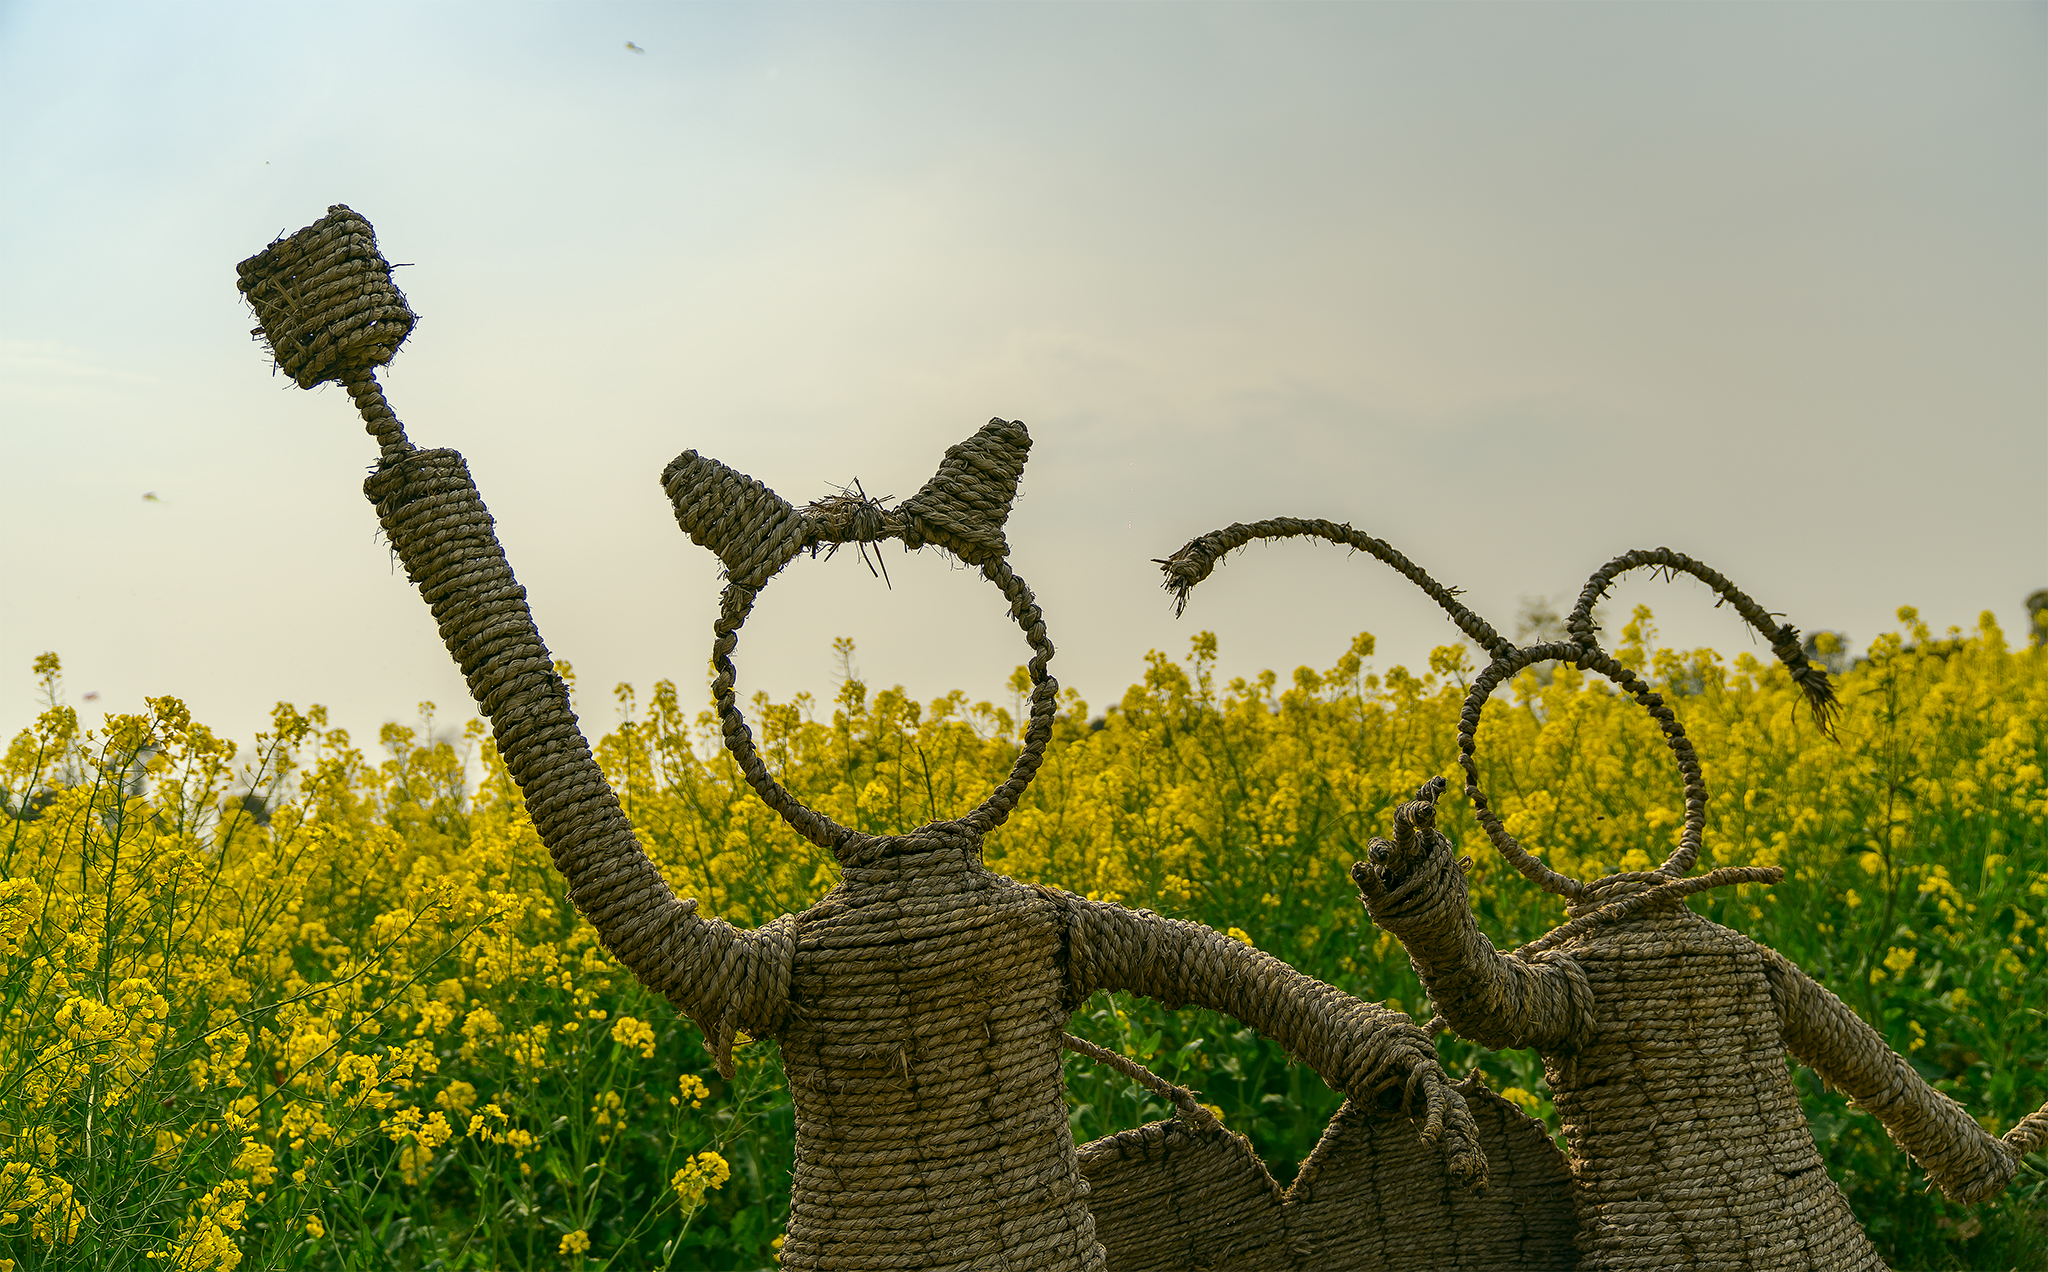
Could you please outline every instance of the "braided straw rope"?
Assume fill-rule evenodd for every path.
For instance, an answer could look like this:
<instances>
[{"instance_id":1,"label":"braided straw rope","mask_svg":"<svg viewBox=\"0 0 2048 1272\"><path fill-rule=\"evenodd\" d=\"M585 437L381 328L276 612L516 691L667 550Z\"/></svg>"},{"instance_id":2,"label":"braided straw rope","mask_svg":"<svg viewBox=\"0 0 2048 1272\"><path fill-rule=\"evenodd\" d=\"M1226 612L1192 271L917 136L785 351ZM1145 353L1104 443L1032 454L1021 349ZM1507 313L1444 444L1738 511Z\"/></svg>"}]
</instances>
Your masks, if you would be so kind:
<instances>
[{"instance_id":1,"label":"braided straw rope","mask_svg":"<svg viewBox=\"0 0 2048 1272\"><path fill-rule=\"evenodd\" d=\"M1778 882L1779 868L1727 867L1688 879L1702 846L1707 792L1697 755L1663 698L1597 645L1590 610L1618 575L1645 565L1700 578L1768 638L1826 730L1835 698L1823 672L1805 661L1797 636L1715 571L1668 549L1624 554L1595 573L1567 625L1573 640L1518 648L1503 642L1388 547L1373 553L1424 587L1493 658L1472 685L1459 720L1459 761L1477 819L1497 850L1526 877L1567 901L1568 923L1505 956L1476 930L1461 862L1434 824L1444 779L1434 777L1395 813L1394 840L1376 839L1352 875L1375 922L1402 940L1439 1013L1426 1032L1447 1026L1488 1047L1539 1049L1569 1145L1581 1268L1643 1270L1688 1266L1832 1270L1883 1267L1812 1144L1783 1056L1787 1050L1877 1118L1953 1200L1976 1203L1997 1195L2015 1174L2019 1157L2048 1143L2048 1105L1996 1139L1947 1096L1934 1091L1861 1019L1782 956L1691 912L1683 897L1726 884ZM1580 882L1545 867L1506 830L1480 789L1474 752L1483 706L1495 690L1525 666L1554 658L1606 676L1651 713L1678 763L1686 809L1678 844L1661 868ZM1162 564L1180 600L1222 551L1255 538L1309 533L1356 545L1380 542L1328 523L1278 519L1202 537Z\"/></svg>"},{"instance_id":2,"label":"braided straw rope","mask_svg":"<svg viewBox=\"0 0 2048 1272\"><path fill-rule=\"evenodd\" d=\"M1773 624L1774 616L1733 585L1725 576L1687 555L1662 548L1628 551L1605 564L1590 577L1565 625L1575 642L1590 649L1598 647L1591 611L1618 577L1639 568L1655 568L1670 574L1685 573L1706 583L1722 598L1716 604L1729 603L1752 628L1765 637L1806 698L1818 728L1832 737L1832 722L1840 707L1824 670L1806 660L1798 630L1789 624Z\"/></svg>"},{"instance_id":3,"label":"braided straw rope","mask_svg":"<svg viewBox=\"0 0 2048 1272\"><path fill-rule=\"evenodd\" d=\"M1489 625L1456 599L1460 590L1441 585L1418 566L1382 540L1359 531L1344 523L1280 517L1247 524L1242 522L1195 538L1165 559L1156 559L1166 577L1163 586L1174 595L1176 617L1182 615L1193 587L1205 580L1227 554L1256 540L1295 537L1318 538L1364 552L1390 566L1427 593L1480 648L1497 655L1514 648Z\"/></svg>"},{"instance_id":4,"label":"braided straw rope","mask_svg":"<svg viewBox=\"0 0 2048 1272\"><path fill-rule=\"evenodd\" d=\"M382 460L363 488L483 712L542 839L608 951L700 1025L724 1075L738 1032L778 1040L795 1108L796 1154L784 1267L811 1269L1099 1269L1103 1262L1065 1114L1060 1061L1064 1021L1096 989L1126 989L1229 1011L1278 1040L1344 1094L1413 1110L1403 1141L1436 1145L1423 1156L1437 1177L1479 1187L1487 1175L1473 1116L1438 1064L1430 1039L1405 1016L1360 1002L1220 933L993 875L981 863L981 839L1012 811L1041 763L1058 701L1050 641L1031 591L1009 567L1004 528L1031 441L1022 424L997 419L948 452L932 480L897 508L844 492L799 510L753 479L687 451L661 477L683 531L719 556L728 579L713 632L714 700L728 746L756 792L809 841L832 850L841 882L807 911L741 932L675 897L641 848L578 727L565 690L460 454L413 447L374 378L411 325L366 221L338 205L325 220L241 264L241 280L278 362L305 388L331 379L347 385ZM1013 771L972 811L898 834L861 834L798 802L766 771L738 705L732 652L759 590L798 554L892 539L949 550L996 587L1031 648L1032 709Z\"/></svg>"}]
</instances>

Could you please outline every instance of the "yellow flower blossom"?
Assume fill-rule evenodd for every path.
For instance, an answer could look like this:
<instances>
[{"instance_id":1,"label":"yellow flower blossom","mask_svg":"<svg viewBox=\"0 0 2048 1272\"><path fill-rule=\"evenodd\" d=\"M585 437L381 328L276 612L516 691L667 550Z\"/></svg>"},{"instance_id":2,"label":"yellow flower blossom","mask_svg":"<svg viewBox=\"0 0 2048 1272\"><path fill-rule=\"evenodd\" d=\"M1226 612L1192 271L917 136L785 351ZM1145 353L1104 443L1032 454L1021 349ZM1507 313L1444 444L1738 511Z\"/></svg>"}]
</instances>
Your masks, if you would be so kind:
<instances>
[{"instance_id":1,"label":"yellow flower blossom","mask_svg":"<svg viewBox=\"0 0 2048 1272\"><path fill-rule=\"evenodd\" d=\"M622 1015L612 1027L611 1038L622 1047L639 1049L643 1058L652 1058L655 1052L656 1036L651 1026L630 1015Z\"/></svg>"},{"instance_id":2,"label":"yellow flower blossom","mask_svg":"<svg viewBox=\"0 0 2048 1272\"><path fill-rule=\"evenodd\" d=\"M476 1088L470 1083L459 1079L451 1082L435 1096L435 1104L454 1116L461 1117L467 1115L474 1106L477 1098Z\"/></svg>"},{"instance_id":3,"label":"yellow flower blossom","mask_svg":"<svg viewBox=\"0 0 2048 1272\"><path fill-rule=\"evenodd\" d=\"M670 1184L685 1212L690 1211L702 1204L706 1191L721 1188L730 1177L730 1167L725 1158L715 1151L704 1151L693 1156L672 1177Z\"/></svg>"},{"instance_id":4,"label":"yellow flower blossom","mask_svg":"<svg viewBox=\"0 0 2048 1272\"><path fill-rule=\"evenodd\" d=\"M1511 1086L1500 1090L1500 1096L1518 1107L1525 1113L1535 1115L1541 1106L1538 1097L1521 1087Z\"/></svg>"},{"instance_id":5,"label":"yellow flower blossom","mask_svg":"<svg viewBox=\"0 0 2048 1272\"><path fill-rule=\"evenodd\" d=\"M485 1047L494 1043L504 1032L497 1014L488 1008L478 1007L469 1012L465 1018L461 1031L465 1040L460 1050L463 1060L475 1061Z\"/></svg>"},{"instance_id":6,"label":"yellow flower blossom","mask_svg":"<svg viewBox=\"0 0 2048 1272\"><path fill-rule=\"evenodd\" d=\"M173 698L92 728L55 695L0 759L0 826L12 853L0 874L0 967L13 997L0 1037L0 1246L26 1266L85 1258L66 1242L153 1242L91 1249L105 1266L291 1262L291 1247L330 1235L312 1203L363 1183L350 1170L388 1171L383 1195L412 1223L475 1218L430 1179L475 1168L528 1195L561 1166L607 1188L619 1181L598 1142L668 1101L672 1130L692 1142L773 1068L771 1047L745 1047L732 1084L681 1074L669 1092L627 1077L656 1051L669 1010L627 976L569 904L512 779L484 733L387 726L365 751L319 712L280 708L267 741L242 749L208 732ZM2048 824L2048 657L2004 646L1992 625L1937 641L1915 614L1843 676L1836 740L1814 733L1787 675L1767 657L1662 649L1646 612L1617 633L1687 727L1710 788L1703 865L1782 865L1785 883L1703 893L1688 904L1794 956L1916 1059L1954 1066L1957 1099L2009 1125L2038 1103L2025 1082L1994 1090L1954 1039L2023 1040L2032 986L2048 975L2048 873L2026 855ZM1361 914L1347 870L1416 784L1454 769L1464 651L1437 650L1425 674L1373 668L1366 636L1327 669L1222 681L1213 637L1197 637L1184 663L1156 654L1126 698L1096 713L1069 696L1037 783L983 852L993 871L1200 921L1249 944L1248 921L1305 971L1378 1002L1417 1002L1404 951ZM1485 714L1477 760L1495 810L1534 855L1577 878L1662 861L1683 812L1669 750L1650 720L1594 677L1567 666L1525 671ZM798 912L839 881L837 862L792 834L702 743L688 693L669 685L594 748L642 839L678 894L743 927ZM844 822L878 833L964 813L1015 761L1020 716L955 696L927 704L850 680L829 710L759 705L757 739L791 793ZM1243 1126L1264 1112L1230 1037L1128 999L1115 1005L1106 1036L1173 1076L1216 1068L1234 1081L1209 1087ZM1444 827L1475 860L1466 879L1485 934L1504 950L1554 927L1562 909L1498 860L1461 810ZM1108 1080L1076 1060L1065 1065L1082 1134L1119 1129L1100 1094ZM121 1188L97 1192L91 1218L69 1185L90 1152L129 1163ZM697 1207L722 1175L698 1154L671 1180L677 1202ZM544 1208L494 1218L538 1243ZM1875 948L1869 986L1840 970ZM558 1079L567 1064L585 1065L595 1089Z\"/></svg>"},{"instance_id":7,"label":"yellow flower blossom","mask_svg":"<svg viewBox=\"0 0 2048 1272\"><path fill-rule=\"evenodd\" d=\"M241 1141L241 1148L231 1162L229 1169L247 1175L250 1184L256 1188L266 1187L274 1181L277 1175L275 1150L269 1145L249 1136L244 1136Z\"/></svg>"}]
</instances>

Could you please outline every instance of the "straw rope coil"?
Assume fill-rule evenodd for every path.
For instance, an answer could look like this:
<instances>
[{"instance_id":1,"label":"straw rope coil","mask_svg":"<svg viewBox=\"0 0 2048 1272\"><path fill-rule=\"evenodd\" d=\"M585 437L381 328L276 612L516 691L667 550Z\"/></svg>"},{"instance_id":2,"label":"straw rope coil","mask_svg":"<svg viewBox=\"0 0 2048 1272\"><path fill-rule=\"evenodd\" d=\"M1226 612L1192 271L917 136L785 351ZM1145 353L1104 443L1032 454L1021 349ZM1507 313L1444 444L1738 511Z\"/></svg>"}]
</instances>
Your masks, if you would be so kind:
<instances>
[{"instance_id":1,"label":"straw rope coil","mask_svg":"<svg viewBox=\"0 0 2048 1272\"><path fill-rule=\"evenodd\" d=\"M1427 593L1480 648L1497 655L1514 647L1457 598L1460 590L1443 586L1388 543L1347 525L1322 520L1281 517L1252 523L1239 523L1195 538L1165 559L1155 559L1165 576L1163 585L1174 597L1176 618L1183 613L1193 587L1206 579L1226 555L1256 540L1298 537L1316 538L1364 552L1392 568Z\"/></svg>"},{"instance_id":2,"label":"straw rope coil","mask_svg":"<svg viewBox=\"0 0 2048 1272\"><path fill-rule=\"evenodd\" d=\"M1590 649L1598 646L1591 612L1618 577L1637 569L1654 568L1669 574L1685 573L1709 585L1721 599L1716 604L1729 603L1748 624L1771 643L1774 655L1781 661L1807 700L1817 726L1830 737L1838 703L1824 670L1808 662L1797 628L1772 621L1777 617L1764 609L1719 572L1682 553L1662 548L1628 551L1605 564L1590 577L1565 625L1574 642Z\"/></svg>"}]
</instances>

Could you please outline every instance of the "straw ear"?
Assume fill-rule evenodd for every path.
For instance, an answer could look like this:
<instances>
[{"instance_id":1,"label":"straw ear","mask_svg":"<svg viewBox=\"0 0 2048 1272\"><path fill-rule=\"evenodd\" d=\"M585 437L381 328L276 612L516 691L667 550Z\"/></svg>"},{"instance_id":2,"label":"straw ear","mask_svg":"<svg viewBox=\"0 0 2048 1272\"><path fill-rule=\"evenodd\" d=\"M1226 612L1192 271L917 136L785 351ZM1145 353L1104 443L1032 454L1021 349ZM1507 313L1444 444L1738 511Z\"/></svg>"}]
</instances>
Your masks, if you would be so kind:
<instances>
[{"instance_id":1,"label":"straw ear","mask_svg":"<svg viewBox=\"0 0 2048 1272\"><path fill-rule=\"evenodd\" d=\"M679 526L699 545L709 547L722 560L730 582L753 588L761 587L800 550L805 535L802 519L792 506L760 482L692 450L684 452L665 469L661 481L674 506Z\"/></svg>"},{"instance_id":2,"label":"straw ear","mask_svg":"<svg viewBox=\"0 0 2048 1272\"><path fill-rule=\"evenodd\" d=\"M1003 529L1012 506L1031 442L1023 423L996 418L965 441L948 449L934 478L897 509L904 516L903 542L912 549L929 542L945 548L968 563L986 566L1007 556L1008 548Z\"/></svg>"}]
</instances>

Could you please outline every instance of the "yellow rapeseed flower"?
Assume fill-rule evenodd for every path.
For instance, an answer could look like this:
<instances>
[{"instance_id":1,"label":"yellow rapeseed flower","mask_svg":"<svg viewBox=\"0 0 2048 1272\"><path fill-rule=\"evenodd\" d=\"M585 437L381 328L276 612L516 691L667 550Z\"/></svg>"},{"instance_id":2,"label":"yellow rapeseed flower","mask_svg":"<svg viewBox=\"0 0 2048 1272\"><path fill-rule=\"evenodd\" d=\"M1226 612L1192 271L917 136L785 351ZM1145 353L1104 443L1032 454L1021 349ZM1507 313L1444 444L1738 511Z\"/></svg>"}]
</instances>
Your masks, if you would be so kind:
<instances>
[{"instance_id":1,"label":"yellow rapeseed flower","mask_svg":"<svg viewBox=\"0 0 2048 1272\"><path fill-rule=\"evenodd\" d=\"M639 1049L643 1058L652 1058L655 1052L656 1034L651 1026L631 1015L621 1015L610 1031L612 1039L622 1047Z\"/></svg>"},{"instance_id":2,"label":"yellow rapeseed flower","mask_svg":"<svg viewBox=\"0 0 2048 1272\"><path fill-rule=\"evenodd\" d=\"M730 1177L730 1165L718 1152L706 1151L694 1155L672 1176L671 1185L685 1211L691 1211L701 1205L707 1190L720 1189Z\"/></svg>"}]
</instances>

